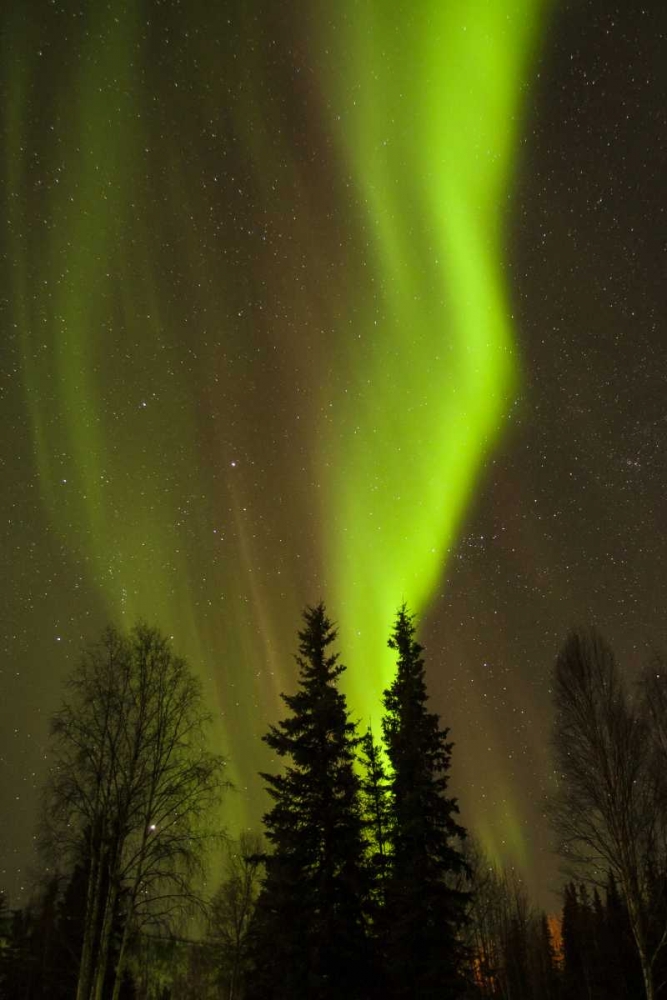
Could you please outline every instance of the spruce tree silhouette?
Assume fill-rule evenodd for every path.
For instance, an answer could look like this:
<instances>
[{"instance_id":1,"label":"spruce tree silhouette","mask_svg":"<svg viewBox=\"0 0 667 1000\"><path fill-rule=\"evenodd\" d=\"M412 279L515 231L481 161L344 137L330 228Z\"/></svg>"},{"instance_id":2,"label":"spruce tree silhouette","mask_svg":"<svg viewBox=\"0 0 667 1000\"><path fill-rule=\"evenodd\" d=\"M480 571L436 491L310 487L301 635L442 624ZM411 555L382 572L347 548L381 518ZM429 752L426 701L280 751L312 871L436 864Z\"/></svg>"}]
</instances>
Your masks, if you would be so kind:
<instances>
[{"instance_id":1,"label":"spruce tree silhouette","mask_svg":"<svg viewBox=\"0 0 667 1000\"><path fill-rule=\"evenodd\" d=\"M364 998L368 995L364 908L367 895L363 830L359 796L361 782L355 770L356 730L337 682L344 669L330 648L337 635L322 603L304 612L304 627L299 633L299 687L295 694L281 696L291 714L268 730L264 740L287 764L282 774L262 774L274 804L264 818L266 837L273 849L266 858L266 874L256 911L252 935L254 972L250 974L248 996L265 1000L293 1000L298 997L320 1000Z\"/></svg>"},{"instance_id":2,"label":"spruce tree silhouette","mask_svg":"<svg viewBox=\"0 0 667 1000\"><path fill-rule=\"evenodd\" d=\"M429 712L422 648L416 640L413 618L404 605L399 609L389 645L397 653L397 674L384 696L383 732L392 772L390 783L394 820L392 828L392 864L386 892L386 915L389 994L394 998L447 999L461 993L459 928L462 923L468 894L455 886L457 881L466 874L467 866L457 844L465 837L465 830L454 820L459 810L455 799L446 795L452 747L436 713Z\"/></svg>"}]
</instances>

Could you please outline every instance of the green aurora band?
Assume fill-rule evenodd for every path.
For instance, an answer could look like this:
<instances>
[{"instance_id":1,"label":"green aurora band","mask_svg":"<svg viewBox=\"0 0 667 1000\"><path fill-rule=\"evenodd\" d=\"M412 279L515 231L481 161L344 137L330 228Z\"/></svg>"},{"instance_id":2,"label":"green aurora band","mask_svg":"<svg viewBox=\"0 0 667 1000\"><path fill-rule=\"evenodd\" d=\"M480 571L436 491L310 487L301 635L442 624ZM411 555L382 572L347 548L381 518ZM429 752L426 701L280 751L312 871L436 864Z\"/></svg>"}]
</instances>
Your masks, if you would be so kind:
<instances>
[{"instance_id":1,"label":"green aurora band","mask_svg":"<svg viewBox=\"0 0 667 1000\"><path fill-rule=\"evenodd\" d=\"M441 578L483 462L497 438L517 381L517 365L504 277L503 230L521 115L522 93L538 25L539 4L532 0L455 0L407 5L398 31L395 4L364 3L350 12L350 52L341 101L341 135L366 211L369 266L377 276L374 295L359 319L348 362L356 378L356 392L339 400L345 432L331 444L337 459L330 465L329 556L335 566L334 589L351 662L364 663L363 680L356 702L369 706L391 676L391 656L378 658L376 636L385 633L402 598L417 612L424 612ZM359 632L359 609L363 609L364 631Z\"/></svg>"},{"instance_id":2,"label":"green aurora band","mask_svg":"<svg viewBox=\"0 0 667 1000\"><path fill-rule=\"evenodd\" d=\"M12 267L11 322L21 345L26 400L43 505L74 565L108 618L128 623L141 616L174 633L180 650L201 667L208 692L221 705L220 732L241 789L257 783L258 737L280 709L276 694L293 680L289 659L300 606L324 596L338 621L352 709L360 718L377 718L379 697L394 668L384 642L399 602L424 615L445 569L485 458L496 443L519 376L503 270L503 232L530 60L541 22L541 0L472 0L340 3L333 23L325 4L308 14L296 8L294 27L319 75L320 133L333 136L324 154L343 175L334 191L351 190L357 218L348 222L350 253L335 244L325 209L316 204L327 177L309 178L302 151L273 120L268 63L251 44L238 62L228 39L225 60L207 38L230 35L225 15L193 0L177 26L187 55L187 97L158 80L145 26L150 3L92 3L87 22L73 17L65 32L54 9L44 23L17 9L3 51L5 206ZM282 278L268 249L244 265L220 250L197 151L197 129L224 118L249 174L229 187L247 184L276 229L290 225L295 257L285 265L290 275L307 265L325 280L325 289L302 281L290 317L272 320L246 307L253 297L278 298ZM275 494L285 467L294 485L303 466L321 488L318 502L295 484L285 506L266 500L259 531L246 526L252 486L227 470L229 457L258 446L276 416L221 358L240 358L249 343L284 353L280 374L298 390L317 382L296 462L289 441L264 460L262 487ZM498 819L516 861L523 858L521 831L507 787ZM41 118L34 113L48 58L67 66ZM170 132L170 107L193 120L191 136ZM226 537L225 559L209 554L217 526ZM306 348L314 315L328 332ZM499 847L489 825L482 838L494 855ZM252 20L239 3L237 22L252 32ZM239 802L240 819L256 819L256 808ZM294 377L295 370L312 347L310 370ZM278 564L281 585L257 567ZM184 70L165 56L165 79ZM54 53L50 30L70 54ZM293 190L301 190L298 212L288 204ZM300 520L315 551L304 552ZM166 247L179 263L160 266ZM289 417L299 408L291 397L282 408ZM235 86L242 99L222 108Z\"/></svg>"},{"instance_id":3,"label":"green aurora band","mask_svg":"<svg viewBox=\"0 0 667 1000\"><path fill-rule=\"evenodd\" d=\"M441 579L484 460L497 439L519 377L504 275L503 232L522 111L522 94L540 23L541 4L535 0L433 0L413 5L400 3L401 23L397 31L397 5L377 1L350 8L347 66L338 82L341 138L366 211L369 266L377 278L373 296L359 319L348 362L356 377L356 391L338 400L345 432L332 442L328 522L336 526L328 540L328 557L334 567L334 599L350 663L364 665L347 678L352 701L377 719L377 693L387 686L394 668L391 650L379 654L377 636L386 634L398 604L405 599L413 611L424 614ZM519 863L526 860L525 842L506 787L500 789L504 815L480 832L489 854L499 859L503 845Z\"/></svg>"}]
</instances>

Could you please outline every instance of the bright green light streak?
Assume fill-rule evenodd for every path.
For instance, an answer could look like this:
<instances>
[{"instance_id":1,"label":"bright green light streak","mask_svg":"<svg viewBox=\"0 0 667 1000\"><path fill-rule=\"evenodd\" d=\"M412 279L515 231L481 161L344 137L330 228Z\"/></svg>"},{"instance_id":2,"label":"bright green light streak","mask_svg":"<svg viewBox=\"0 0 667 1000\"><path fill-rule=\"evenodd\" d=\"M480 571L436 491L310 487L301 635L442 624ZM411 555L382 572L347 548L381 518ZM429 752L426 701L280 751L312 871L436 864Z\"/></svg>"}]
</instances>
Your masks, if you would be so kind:
<instances>
[{"instance_id":1,"label":"bright green light streak","mask_svg":"<svg viewBox=\"0 0 667 1000\"><path fill-rule=\"evenodd\" d=\"M349 356L350 381L337 401L341 416L331 445L329 557L333 565L334 604L341 623L342 642L351 666L347 679L354 709L365 716L377 714L378 696L394 672L391 654L380 647L398 605L404 598L416 612L425 610L441 577L486 456L498 438L518 374L503 272L502 226L518 137L522 90L539 21L540 0L459 0L445 3L441 0L406 6L374 2L349 10L351 61L339 83L341 130L351 170L360 189L368 238L368 261L375 280ZM498 817L513 855L526 856L520 825Z\"/></svg>"},{"instance_id":2,"label":"bright green light streak","mask_svg":"<svg viewBox=\"0 0 667 1000\"><path fill-rule=\"evenodd\" d=\"M351 5L337 83L340 132L349 166L359 190L368 238L368 272L367 302L348 355L350 379L336 399L339 418L330 442L329 499L329 559L333 567L334 606L341 625L341 642L351 667L347 677L354 708L365 716L376 714L378 697L393 673L391 653L380 651L397 606L404 598L417 613L426 609L446 566L448 554L467 510L485 458L498 438L519 375L503 272L503 223L517 146L522 97L542 6L539 0L457 0L394 4L378 1Z\"/></svg>"}]
</instances>

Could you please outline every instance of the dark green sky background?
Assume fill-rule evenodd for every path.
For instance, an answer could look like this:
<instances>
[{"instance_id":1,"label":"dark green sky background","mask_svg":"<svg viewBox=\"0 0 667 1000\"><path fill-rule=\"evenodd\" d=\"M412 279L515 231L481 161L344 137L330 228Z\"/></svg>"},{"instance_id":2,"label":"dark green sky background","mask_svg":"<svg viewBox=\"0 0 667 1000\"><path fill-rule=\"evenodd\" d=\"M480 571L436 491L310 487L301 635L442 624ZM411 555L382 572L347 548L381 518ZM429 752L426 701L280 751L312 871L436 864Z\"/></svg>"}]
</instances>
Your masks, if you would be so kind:
<instances>
[{"instance_id":1,"label":"dark green sky background","mask_svg":"<svg viewBox=\"0 0 667 1000\"><path fill-rule=\"evenodd\" d=\"M238 788L227 804L231 823L257 825L264 805L257 769L268 764L259 738L281 710L278 694L294 684L293 654L301 607L324 598L341 627L340 646L354 713L377 721L379 696L392 668L385 649L393 609L406 597L419 613L433 703L455 740L452 781L464 821L497 859L519 866L539 903L554 908L558 877L542 809L549 782L549 671L569 627L594 622L613 643L630 679L653 648L667 649L666 599L667 373L666 293L667 15L663 4L535 3L228 2L31 2L7 5L0 15L0 227L0 528L3 592L0 607L0 883L17 902L27 877L39 786L48 763L47 724L81 646L111 620L123 624L142 616L166 630L201 676Z\"/></svg>"}]
</instances>

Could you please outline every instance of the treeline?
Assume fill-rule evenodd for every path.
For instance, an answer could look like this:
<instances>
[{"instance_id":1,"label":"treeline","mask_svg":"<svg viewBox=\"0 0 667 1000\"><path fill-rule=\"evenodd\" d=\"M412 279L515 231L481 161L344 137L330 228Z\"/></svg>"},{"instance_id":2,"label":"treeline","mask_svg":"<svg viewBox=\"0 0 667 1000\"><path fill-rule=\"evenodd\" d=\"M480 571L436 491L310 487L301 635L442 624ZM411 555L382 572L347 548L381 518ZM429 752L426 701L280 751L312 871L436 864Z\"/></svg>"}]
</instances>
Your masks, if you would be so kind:
<instances>
[{"instance_id":1,"label":"treeline","mask_svg":"<svg viewBox=\"0 0 667 1000\"><path fill-rule=\"evenodd\" d=\"M571 634L558 658L553 677L556 716L553 739L559 786L549 808L572 879L564 886L562 911L550 916L533 908L517 873L497 871L459 822L457 801L447 791L453 746L437 714L429 711L424 662L411 614L400 608L388 643L397 658L394 679L382 696L383 714L377 731L358 731L338 682L344 669L335 650L336 630L322 605L305 610L297 654L298 682L295 692L283 695L286 715L264 735L276 765L261 776L271 799L262 834L243 834L238 841L223 838L214 821L226 783L223 759L210 753L200 686L158 631L139 624L127 637L111 629L89 650L68 682L67 697L52 722L53 764L45 793L39 843L47 874L31 905L12 912L0 896L0 997L99 1000L207 1000L358 1000L428 998L479 1000L620 1000L658 996L665 976L667 800L665 774L667 689L657 660L645 672L636 698L630 698L606 643L590 630ZM206 872L220 850L224 851L224 879L212 899L205 899Z\"/></svg>"}]
</instances>

